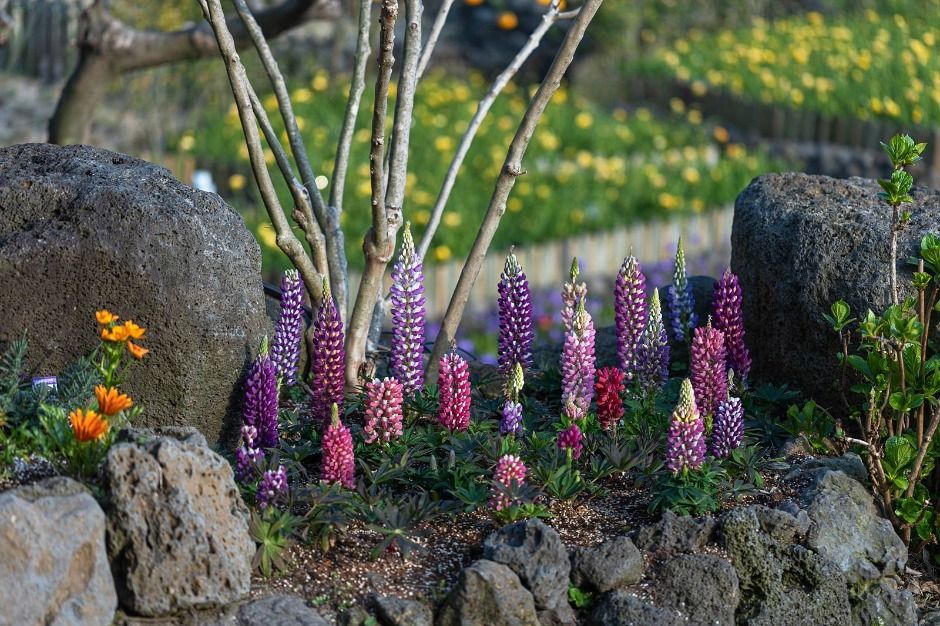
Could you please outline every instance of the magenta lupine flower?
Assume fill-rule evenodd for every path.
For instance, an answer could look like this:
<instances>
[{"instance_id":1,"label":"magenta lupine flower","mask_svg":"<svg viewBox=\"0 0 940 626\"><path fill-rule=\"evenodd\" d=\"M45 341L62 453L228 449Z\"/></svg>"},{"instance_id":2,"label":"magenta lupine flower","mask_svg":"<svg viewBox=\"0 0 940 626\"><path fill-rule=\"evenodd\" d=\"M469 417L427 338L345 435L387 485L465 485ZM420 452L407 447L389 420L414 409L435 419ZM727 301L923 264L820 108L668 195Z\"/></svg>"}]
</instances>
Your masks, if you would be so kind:
<instances>
[{"instance_id":1,"label":"magenta lupine flower","mask_svg":"<svg viewBox=\"0 0 940 626\"><path fill-rule=\"evenodd\" d=\"M310 349L311 355L311 415L316 422L323 422L329 419L331 407L334 402L341 410L344 403L344 371L345 363L343 323L329 289L328 283L324 279L322 304L314 321L313 338Z\"/></svg>"},{"instance_id":2,"label":"magenta lupine flower","mask_svg":"<svg viewBox=\"0 0 940 626\"><path fill-rule=\"evenodd\" d=\"M284 466L280 465L276 471L266 470L258 486L256 494L256 503L263 512L269 505L274 505L279 498L288 491L287 473Z\"/></svg>"},{"instance_id":3,"label":"magenta lupine flower","mask_svg":"<svg viewBox=\"0 0 940 626\"><path fill-rule=\"evenodd\" d=\"M578 459L582 452L583 446L582 442L583 438L582 432L576 423L572 424L558 433L557 440L557 445L560 450L569 452L572 459Z\"/></svg>"},{"instance_id":4,"label":"magenta lupine flower","mask_svg":"<svg viewBox=\"0 0 940 626\"><path fill-rule=\"evenodd\" d=\"M286 385L290 386L295 385L303 331L303 290L304 286L296 270L289 270L284 273L281 283L281 307L271 348L271 355L282 381Z\"/></svg>"},{"instance_id":5,"label":"magenta lupine flower","mask_svg":"<svg viewBox=\"0 0 940 626\"><path fill-rule=\"evenodd\" d=\"M569 276L569 281L564 284L562 292L563 307L561 313L562 321L565 332L570 330L576 313L577 303L585 299L587 294L587 285L583 282L578 282L578 279L580 271L577 257L572 260Z\"/></svg>"},{"instance_id":6,"label":"magenta lupine flower","mask_svg":"<svg viewBox=\"0 0 940 626\"><path fill-rule=\"evenodd\" d=\"M392 271L391 301L392 319L392 334L390 363L392 375L401 382L405 395L411 395L421 390L424 384L423 353L425 334L425 306L423 266L421 259L416 255L410 225L406 223L400 256Z\"/></svg>"},{"instance_id":7,"label":"magenta lupine flower","mask_svg":"<svg viewBox=\"0 0 940 626\"><path fill-rule=\"evenodd\" d=\"M728 269L724 273L722 277L715 285L713 300L713 307L715 327L724 333L728 359L728 365L743 382L746 378L751 368L751 359L744 338L745 333L742 310L742 291L737 276Z\"/></svg>"},{"instance_id":8,"label":"magenta lupine flower","mask_svg":"<svg viewBox=\"0 0 940 626\"><path fill-rule=\"evenodd\" d=\"M393 378L386 378L382 380L376 379L366 383L365 418L364 430L366 443L371 443L377 440L388 442L402 435L403 431L403 384Z\"/></svg>"},{"instance_id":9,"label":"magenta lupine flower","mask_svg":"<svg viewBox=\"0 0 940 626\"><path fill-rule=\"evenodd\" d=\"M275 447L278 442L278 402L277 369L267 350L267 344L266 339L262 345L261 352L249 371L245 385L245 393L243 405L243 421L245 425L254 427L257 431L257 447L268 448Z\"/></svg>"},{"instance_id":10,"label":"magenta lupine flower","mask_svg":"<svg viewBox=\"0 0 940 626\"><path fill-rule=\"evenodd\" d=\"M650 301L648 322L638 352L637 379L644 393L657 393L668 379L670 350L667 333L663 321L658 289L654 289Z\"/></svg>"},{"instance_id":11,"label":"magenta lupine flower","mask_svg":"<svg viewBox=\"0 0 940 626\"><path fill-rule=\"evenodd\" d=\"M614 301L619 363L628 381L634 380L639 363L639 349L648 320L649 314L646 298L646 279L636 258L632 255L624 260L616 280L614 292Z\"/></svg>"},{"instance_id":12,"label":"magenta lupine flower","mask_svg":"<svg viewBox=\"0 0 940 626\"><path fill-rule=\"evenodd\" d=\"M502 409L502 415L500 423L499 430L502 435L509 435L511 434L520 436L525 433L522 422L523 416L523 408L521 404L507 399Z\"/></svg>"},{"instance_id":13,"label":"magenta lupine flower","mask_svg":"<svg viewBox=\"0 0 940 626\"><path fill-rule=\"evenodd\" d=\"M513 455L503 455L498 461L494 472L492 494L490 505L497 512L520 502L506 495L505 490L522 487L524 485L527 469L520 457Z\"/></svg>"},{"instance_id":14,"label":"magenta lupine flower","mask_svg":"<svg viewBox=\"0 0 940 626\"><path fill-rule=\"evenodd\" d=\"M597 400L597 417L602 427L606 430L614 429L624 414L622 394L624 390L624 374L619 368L607 367L598 370L595 388Z\"/></svg>"},{"instance_id":15,"label":"magenta lupine flower","mask_svg":"<svg viewBox=\"0 0 940 626\"><path fill-rule=\"evenodd\" d=\"M571 327L566 333L562 356L563 393L562 403L569 418L573 420L582 418L589 409L594 395L595 373L595 331L592 318L586 310L583 299L578 302L576 312Z\"/></svg>"},{"instance_id":16,"label":"magenta lupine flower","mask_svg":"<svg viewBox=\"0 0 940 626\"><path fill-rule=\"evenodd\" d=\"M680 236L677 245L673 283L667 290L667 297L669 305L671 326L675 340L679 342L685 341L689 338L691 331L696 325L697 317L694 311L694 300L691 285L688 280L685 256Z\"/></svg>"},{"instance_id":17,"label":"magenta lupine flower","mask_svg":"<svg viewBox=\"0 0 940 626\"><path fill-rule=\"evenodd\" d=\"M515 364L519 362L525 370L532 366L532 346L534 339L534 322L529 283L522 268L512 250L507 258L498 288L498 314L499 318L498 355L499 370L506 376L511 375Z\"/></svg>"},{"instance_id":18,"label":"magenta lupine flower","mask_svg":"<svg viewBox=\"0 0 940 626\"><path fill-rule=\"evenodd\" d=\"M440 404L438 416L439 423L453 432L467 430L470 418L471 394L469 379L469 368L467 363L455 350L441 358L439 374L439 400Z\"/></svg>"},{"instance_id":19,"label":"magenta lupine flower","mask_svg":"<svg viewBox=\"0 0 940 626\"><path fill-rule=\"evenodd\" d=\"M340 483L345 487L351 489L355 488L355 458L352 438L349 428L340 421L338 413L338 406L334 403L331 409L331 422L324 432L321 442L321 450L322 454L320 480L329 483Z\"/></svg>"},{"instance_id":20,"label":"magenta lupine flower","mask_svg":"<svg viewBox=\"0 0 940 626\"><path fill-rule=\"evenodd\" d=\"M264 461L265 456L258 443L258 429L252 426L246 424L241 427L241 434L243 445L236 450L235 476L238 481L243 483L248 482L255 473L255 469Z\"/></svg>"},{"instance_id":21,"label":"magenta lupine flower","mask_svg":"<svg viewBox=\"0 0 940 626\"><path fill-rule=\"evenodd\" d=\"M700 468L704 461L705 451L705 445L704 424L696 406L694 392L690 379L685 379L682 384L678 403L673 413L667 436L666 466L675 475Z\"/></svg>"},{"instance_id":22,"label":"magenta lupine flower","mask_svg":"<svg viewBox=\"0 0 940 626\"><path fill-rule=\"evenodd\" d=\"M741 445L743 438L743 421L744 411L742 401L738 398L730 397L720 404L714 419L710 449L712 455L718 458L724 458Z\"/></svg>"},{"instance_id":23,"label":"magenta lupine flower","mask_svg":"<svg viewBox=\"0 0 940 626\"><path fill-rule=\"evenodd\" d=\"M715 415L719 404L728 396L728 386L726 352L723 332L713 327L709 318L708 325L694 329L690 352L690 375L698 407L703 415Z\"/></svg>"}]
</instances>

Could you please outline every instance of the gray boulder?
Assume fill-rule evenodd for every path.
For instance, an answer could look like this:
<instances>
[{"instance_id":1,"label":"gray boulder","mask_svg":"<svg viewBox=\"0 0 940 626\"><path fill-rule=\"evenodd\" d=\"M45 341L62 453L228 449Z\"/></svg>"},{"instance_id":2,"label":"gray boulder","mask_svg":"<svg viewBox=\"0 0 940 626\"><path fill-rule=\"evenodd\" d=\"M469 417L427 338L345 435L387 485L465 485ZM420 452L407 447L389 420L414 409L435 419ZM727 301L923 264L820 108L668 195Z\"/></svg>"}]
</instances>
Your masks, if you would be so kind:
<instances>
[{"instance_id":1,"label":"gray boulder","mask_svg":"<svg viewBox=\"0 0 940 626\"><path fill-rule=\"evenodd\" d=\"M638 530L634 542L639 549L662 556L678 552L683 553L699 552L713 537L716 526L716 520L710 517L698 518L687 516L678 516L666 509L659 522L645 526Z\"/></svg>"},{"instance_id":2,"label":"gray boulder","mask_svg":"<svg viewBox=\"0 0 940 626\"><path fill-rule=\"evenodd\" d=\"M880 189L874 180L851 178L844 180L786 172L757 177L737 198L732 231L732 269L740 278L743 293L746 339L754 363L752 372L757 379L793 385L829 409L844 410L838 391L838 364L834 356L840 349L837 337L822 317L836 300L846 300L857 317L869 308L879 313L889 305L889 247L890 209L877 197ZM912 192L915 201L908 205L912 219L899 235L897 260L899 282L905 295L912 294L910 269L905 260L917 254L921 237L929 232L936 232L940 217L940 192L916 186Z\"/></svg>"},{"instance_id":3,"label":"gray boulder","mask_svg":"<svg viewBox=\"0 0 940 626\"><path fill-rule=\"evenodd\" d=\"M814 486L804 494L804 506L812 522L807 538L807 545L836 564L843 573L850 584L873 580L886 576L897 575L903 572L908 558L907 548L895 532L890 522L879 516L869 491L860 483L840 471L830 471L820 475Z\"/></svg>"},{"instance_id":4,"label":"gray boulder","mask_svg":"<svg viewBox=\"0 0 940 626\"><path fill-rule=\"evenodd\" d=\"M430 608L421 602L385 596L377 596L372 599L372 603L382 626L433 626L433 614Z\"/></svg>"},{"instance_id":5,"label":"gray boulder","mask_svg":"<svg viewBox=\"0 0 940 626\"><path fill-rule=\"evenodd\" d=\"M666 562L657 573L653 592L657 605L675 610L685 616L690 626L734 626L736 609L740 600L740 593L737 574L732 566L725 560L711 555L680 555Z\"/></svg>"},{"instance_id":6,"label":"gray boulder","mask_svg":"<svg viewBox=\"0 0 940 626\"><path fill-rule=\"evenodd\" d=\"M687 623L678 613L670 609L660 607L648 600L624 591L613 591L603 596L592 611L588 621L588 626L682 626Z\"/></svg>"},{"instance_id":7,"label":"gray boulder","mask_svg":"<svg viewBox=\"0 0 940 626\"><path fill-rule=\"evenodd\" d=\"M490 535L484 542L483 551L484 558L507 566L517 575L524 586L532 593L536 608L542 611L557 611L559 615L555 617L543 616L543 621L547 618L557 622L574 622L574 615L567 601L567 594L570 571L570 563L566 549L558 533L539 519L535 518L508 525Z\"/></svg>"},{"instance_id":8,"label":"gray boulder","mask_svg":"<svg viewBox=\"0 0 940 626\"><path fill-rule=\"evenodd\" d=\"M328 626L328 622L319 615L317 611L307 606L302 598L294 596L271 596L244 604L239 608L235 619L234 626Z\"/></svg>"},{"instance_id":9,"label":"gray boulder","mask_svg":"<svg viewBox=\"0 0 940 626\"><path fill-rule=\"evenodd\" d=\"M197 191L175 180L166 169L134 158L87 146L30 144L0 148L0 283L5 287L0 292L0 344L28 331L30 340L29 367L33 374L54 374L95 347L94 310L104 307L125 318L131 318L149 329L142 343L151 350L145 361L130 370L125 389L147 410L138 420L140 426L195 425L213 442L237 438L238 388L249 357L257 350L262 336L269 333L262 287L260 248L238 214L216 195Z\"/></svg>"},{"instance_id":10,"label":"gray boulder","mask_svg":"<svg viewBox=\"0 0 940 626\"><path fill-rule=\"evenodd\" d=\"M110 494L108 510L108 550L122 606L135 614L157 616L227 604L243 599L250 590L251 562L255 549L248 531L248 511L235 484L231 467L225 459L203 446L167 437L157 437L140 443L117 443L110 451L105 462L105 476Z\"/></svg>"},{"instance_id":11,"label":"gray boulder","mask_svg":"<svg viewBox=\"0 0 940 626\"><path fill-rule=\"evenodd\" d=\"M487 560L479 560L460 572L457 583L444 602L438 613L436 621L436 626L540 626L532 594L522 585L517 575L507 566Z\"/></svg>"},{"instance_id":12,"label":"gray boulder","mask_svg":"<svg viewBox=\"0 0 940 626\"><path fill-rule=\"evenodd\" d=\"M892 579L882 579L864 591L861 595L854 599L852 609L854 626L914 626L918 623L917 616L917 608L912 595L910 591L899 590Z\"/></svg>"},{"instance_id":13,"label":"gray boulder","mask_svg":"<svg viewBox=\"0 0 940 626\"><path fill-rule=\"evenodd\" d=\"M105 516L95 500L79 483L66 478L51 478L31 486L23 487L0 494L0 624L5 626L106 626L111 623L117 606L117 598L105 547Z\"/></svg>"},{"instance_id":14,"label":"gray boulder","mask_svg":"<svg viewBox=\"0 0 940 626\"><path fill-rule=\"evenodd\" d=\"M571 558L571 581L575 586L601 592L605 592L637 583L643 576L645 565L642 554L628 537L622 536L607 541L597 546L575 549Z\"/></svg>"},{"instance_id":15,"label":"gray boulder","mask_svg":"<svg viewBox=\"0 0 940 626\"><path fill-rule=\"evenodd\" d=\"M848 452L839 457L808 458L785 476L785 480L791 480L803 476L809 476L815 480L819 477L831 471L840 471L863 485L868 483L869 477L868 471L860 457L856 453Z\"/></svg>"}]
</instances>

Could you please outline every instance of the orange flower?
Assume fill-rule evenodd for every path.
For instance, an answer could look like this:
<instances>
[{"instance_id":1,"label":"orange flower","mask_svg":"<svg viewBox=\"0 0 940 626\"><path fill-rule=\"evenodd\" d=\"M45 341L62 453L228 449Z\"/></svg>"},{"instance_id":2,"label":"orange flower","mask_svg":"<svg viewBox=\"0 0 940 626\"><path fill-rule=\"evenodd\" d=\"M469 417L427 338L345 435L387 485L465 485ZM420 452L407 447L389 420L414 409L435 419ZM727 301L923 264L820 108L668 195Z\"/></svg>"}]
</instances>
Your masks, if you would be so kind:
<instances>
[{"instance_id":1,"label":"orange flower","mask_svg":"<svg viewBox=\"0 0 940 626\"><path fill-rule=\"evenodd\" d=\"M127 340L129 335L125 325L121 325L108 328L103 328L101 331L101 337L103 341L118 342L122 342Z\"/></svg>"},{"instance_id":2,"label":"orange flower","mask_svg":"<svg viewBox=\"0 0 940 626\"><path fill-rule=\"evenodd\" d=\"M518 25L518 18L515 13L508 11L504 11L498 16L497 23L498 28L505 30L514 30Z\"/></svg>"},{"instance_id":3,"label":"orange flower","mask_svg":"<svg viewBox=\"0 0 940 626\"><path fill-rule=\"evenodd\" d=\"M100 439L107 433L109 426L106 420L96 412L92 410L86 410L78 409L69 413L69 418L74 435L77 441L82 442L86 442Z\"/></svg>"},{"instance_id":4,"label":"orange flower","mask_svg":"<svg viewBox=\"0 0 940 626\"><path fill-rule=\"evenodd\" d=\"M128 320L124 322L123 327L128 337L134 339L140 339L144 336L145 332L145 328L141 327L132 321Z\"/></svg>"},{"instance_id":5,"label":"orange flower","mask_svg":"<svg viewBox=\"0 0 940 626\"><path fill-rule=\"evenodd\" d=\"M147 349L130 341L128 341L127 347L132 356L136 359L141 360L149 353L149 349Z\"/></svg>"},{"instance_id":6,"label":"orange flower","mask_svg":"<svg viewBox=\"0 0 940 626\"><path fill-rule=\"evenodd\" d=\"M96 311L96 319L99 324L105 326L117 321L120 318L104 308L103 310Z\"/></svg>"},{"instance_id":7,"label":"orange flower","mask_svg":"<svg viewBox=\"0 0 940 626\"><path fill-rule=\"evenodd\" d=\"M478 6L482 4L483 0L465 0L465 4L469 5L470 6Z\"/></svg>"},{"instance_id":8,"label":"orange flower","mask_svg":"<svg viewBox=\"0 0 940 626\"><path fill-rule=\"evenodd\" d=\"M128 395L121 393L114 387L106 388L101 385L95 387L94 393L97 400L99 411L105 415L112 416L120 412L133 406L133 401Z\"/></svg>"}]
</instances>

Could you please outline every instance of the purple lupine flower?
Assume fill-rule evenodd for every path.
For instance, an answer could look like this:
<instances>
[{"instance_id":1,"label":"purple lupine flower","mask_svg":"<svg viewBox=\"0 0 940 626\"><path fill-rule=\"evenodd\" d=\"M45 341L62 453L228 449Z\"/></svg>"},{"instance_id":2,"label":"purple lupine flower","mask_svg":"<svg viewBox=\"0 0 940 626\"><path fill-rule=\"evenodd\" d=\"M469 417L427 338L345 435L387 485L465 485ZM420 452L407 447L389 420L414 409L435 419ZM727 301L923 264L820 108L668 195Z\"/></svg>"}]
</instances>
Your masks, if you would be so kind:
<instances>
[{"instance_id":1,"label":"purple lupine flower","mask_svg":"<svg viewBox=\"0 0 940 626\"><path fill-rule=\"evenodd\" d=\"M646 279L636 258L631 255L625 259L617 276L614 291L614 301L619 363L627 381L633 380L639 364L638 351L647 323L649 315L646 299Z\"/></svg>"},{"instance_id":2,"label":"purple lupine flower","mask_svg":"<svg viewBox=\"0 0 940 626\"><path fill-rule=\"evenodd\" d=\"M684 474L689 471L699 469L704 462L705 450L704 424L697 409L692 385L690 379L685 379L682 384L678 403L673 413L667 436L666 466L674 474Z\"/></svg>"},{"instance_id":3,"label":"purple lupine flower","mask_svg":"<svg viewBox=\"0 0 940 626\"><path fill-rule=\"evenodd\" d=\"M751 359L744 338L744 326L742 308L742 291L737 276L727 269L721 278L715 285L713 300L713 309L715 320L715 327L724 333L726 347L728 355L728 365L743 382L747 377L751 367Z\"/></svg>"},{"instance_id":4,"label":"purple lupine flower","mask_svg":"<svg viewBox=\"0 0 940 626\"><path fill-rule=\"evenodd\" d=\"M692 292L692 287L688 280L685 256L681 238L678 240L673 279L673 284L668 287L667 292L670 314L670 318L673 335L676 341L681 342L685 341L689 338L691 331L696 325L697 317L694 311L694 300Z\"/></svg>"},{"instance_id":5,"label":"purple lupine flower","mask_svg":"<svg viewBox=\"0 0 940 626\"><path fill-rule=\"evenodd\" d=\"M331 407L331 422L324 432L321 442L321 470L320 475L321 481L329 483L339 483L349 489L355 488L355 460L353 442L350 430L339 419L338 406L335 402Z\"/></svg>"},{"instance_id":6,"label":"purple lupine flower","mask_svg":"<svg viewBox=\"0 0 940 626\"><path fill-rule=\"evenodd\" d=\"M371 443L377 440L388 442L402 435L403 431L403 384L393 378L386 378L382 380L376 379L366 383L365 416L364 430L366 443Z\"/></svg>"},{"instance_id":7,"label":"purple lupine flower","mask_svg":"<svg viewBox=\"0 0 940 626\"><path fill-rule=\"evenodd\" d=\"M438 422L452 432L463 431L468 428L470 419L471 393L469 379L469 367L467 363L455 350L441 358L439 373L439 406Z\"/></svg>"},{"instance_id":8,"label":"purple lupine flower","mask_svg":"<svg viewBox=\"0 0 940 626\"><path fill-rule=\"evenodd\" d=\"M523 408L521 404L507 399L502 409L502 415L500 423L499 430L502 435L515 435L520 436L525 433L522 422L523 416Z\"/></svg>"},{"instance_id":9,"label":"purple lupine flower","mask_svg":"<svg viewBox=\"0 0 940 626\"><path fill-rule=\"evenodd\" d=\"M741 445L743 438L743 421L744 409L740 398L731 397L720 403L714 419L710 449L712 455L718 458L724 458Z\"/></svg>"},{"instance_id":10,"label":"purple lupine flower","mask_svg":"<svg viewBox=\"0 0 940 626\"><path fill-rule=\"evenodd\" d=\"M263 512L269 505L274 505L279 498L288 491L288 485L286 469L281 464L276 471L268 470L265 472L258 486L256 494L256 503Z\"/></svg>"},{"instance_id":11,"label":"purple lupine flower","mask_svg":"<svg viewBox=\"0 0 940 626\"><path fill-rule=\"evenodd\" d=\"M521 364L525 370L532 366L532 346L534 339L534 322L529 283L522 268L512 250L507 258L498 288L499 295L498 299L499 331L498 339L499 369L506 376L511 375L515 364Z\"/></svg>"},{"instance_id":12,"label":"purple lupine flower","mask_svg":"<svg viewBox=\"0 0 940 626\"><path fill-rule=\"evenodd\" d=\"M583 438L582 432L576 423L572 424L558 433L557 440L557 447L561 450L569 453L572 459L578 459L582 452L583 446L582 442Z\"/></svg>"},{"instance_id":13,"label":"purple lupine flower","mask_svg":"<svg viewBox=\"0 0 940 626\"><path fill-rule=\"evenodd\" d=\"M345 363L343 323L329 289L328 282L324 278L322 304L314 321L313 338L310 349L312 377L310 386L311 394L311 414L314 420L321 423L329 419L331 407L334 403L341 409L344 402L344 371Z\"/></svg>"},{"instance_id":14,"label":"purple lupine flower","mask_svg":"<svg viewBox=\"0 0 940 626\"><path fill-rule=\"evenodd\" d=\"M563 394L562 401L566 414L573 420L579 419L587 413L594 395L595 375L595 331L592 318L586 311L583 298L578 303L571 327L566 333L562 356Z\"/></svg>"},{"instance_id":15,"label":"purple lupine flower","mask_svg":"<svg viewBox=\"0 0 940 626\"><path fill-rule=\"evenodd\" d=\"M698 406L704 416L715 416L719 404L728 396L728 380L724 336L721 331L712 327L710 317L707 325L694 329L690 352L690 376Z\"/></svg>"},{"instance_id":16,"label":"purple lupine flower","mask_svg":"<svg viewBox=\"0 0 940 626\"><path fill-rule=\"evenodd\" d=\"M508 488L524 486L527 469L520 457L513 455L503 455L498 461L494 471L492 493L490 504L491 508L498 511L518 503L518 501L513 500L504 492Z\"/></svg>"},{"instance_id":17,"label":"purple lupine flower","mask_svg":"<svg viewBox=\"0 0 940 626\"><path fill-rule=\"evenodd\" d=\"M565 332L571 329L576 312L577 303L585 299L587 294L587 285L583 282L578 282L580 271L577 256L572 261L569 276L569 281L564 284L562 292L562 300L563 304L561 314L563 328Z\"/></svg>"},{"instance_id":18,"label":"purple lupine flower","mask_svg":"<svg viewBox=\"0 0 940 626\"><path fill-rule=\"evenodd\" d=\"M266 339L262 345L261 352L249 371L245 385L245 393L243 405L243 421L245 425L254 427L257 431L257 437L258 447L268 448L275 447L278 442L278 402L277 369L268 352Z\"/></svg>"},{"instance_id":19,"label":"purple lupine flower","mask_svg":"<svg viewBox=\"0 0 940 626\"><path fill-rule=\"evenodd\" d=\"M258 444L258 429L252 426L246 424L241 427L241 434L243 445L236 450L235 476L238 481L243 483L248 482L254 474L256 469L264 460L265 456Z\"/></svg>"},{"instance_id":20,"label":"purple lupine flower","mask_svg":"<svg viewBox=\"0 0 940 626\"><path fill-rule=\"evenodd\" d=\"M276 366L282 382L290 387L296 383L296 379L303 329L303 284L296 270L289 270L284 273L281 283L282 294L280 312L271 349L271 356Z\"/></svg>"},{"instance_id":21,"label":"purple lupine flower","mask_svg":"<svg viewBox=\"0 0 940 626\"><path fill-rule=\"evenodd\" d=\"M416 393L422 389L424 383L423 354L425 335L425 306L423 266L421 259L416 255L410 225L406 223L400 255L392 271L391 301L392 317L392 332L390 364L392 375L402 383L404 394L409 395Z\"/></svg>"},{"instance_id":22,"label":"purple lupine flower","mask_svg":"<svg viewBox=\"0 0 940 626\"><path fill-rule=\"evenodd\" d=\"M657 393L668 379L670 350L667 333L663 321L658 289L654 289L650 300L649 317L642 341L638 350L639 361L636 378L645 394Z\"/></svg>"}]
</instances>

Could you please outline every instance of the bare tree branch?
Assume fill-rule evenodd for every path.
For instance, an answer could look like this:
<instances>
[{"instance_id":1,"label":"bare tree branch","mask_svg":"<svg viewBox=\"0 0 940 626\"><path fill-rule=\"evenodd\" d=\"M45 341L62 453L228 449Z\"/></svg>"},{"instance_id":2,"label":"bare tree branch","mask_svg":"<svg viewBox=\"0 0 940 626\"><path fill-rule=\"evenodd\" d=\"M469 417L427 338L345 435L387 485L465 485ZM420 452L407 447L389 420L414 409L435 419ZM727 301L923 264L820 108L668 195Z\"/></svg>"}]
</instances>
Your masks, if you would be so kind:
<instances>
[{"instance_id":1,"label":"bare tree branch","mask_svg":"<svg viewBox=\"0 0 940 626\"><path fill-rule=\"evenodd\" d=\"M590 22L604 0L585 0L555 57L552 64L530 103L510 146L486 213L459 278L446 312L427 367L427 381L434 382L437 378L439 361L456 337L456 333L472 288L479 274L484 258L506 208L506 203L517 177L523 174L522 161L540 118L554 94L558 89Z\"/></svg>"},{"instance_id":2,"label":"bare tree branch","mask_svg":"<svg viewBox=\"0 0 940 626\"><path fill-rule=\"evenodd\" d=\"M445 176L444 182L433 207L428 225L423 234L417 252L419 257L423 259L427 252L439 226L441 218L463 163L479 129L499 95L529 57L538 47L543 37L556 21L560 20L559 1L555 0L527 41L508 65L497 77L486 94L481 100L459 144L456 152Z\"/></svg>"},{"instance_id":3,"label":"bare tree branch","mask_svg":"<svg viewBox=\"0 0 940 626\"><path fill-rule=\"evenodd\" d=\"M421 56L417 70L417 79L420 80L426 70L450 11L454 3L454 0L443 0L440 8L421 52Z\"/></svg>"},{"instance_id":4,"label":"bare tree branch","mask_svg":"<svg viewBox=\"0 0 940 626\"><path fill-rule=\"evenodd\" d=\"M293 232L278 198L266 164L257 121L252 105L250 84L238 54L234 40L228 28L220 0L200 0L204 15L211 25L218 43L218 48L225 65L249 151L250 163L266 209L275 229L277 245L290 259L302 276L312 302L319 303L321 298L316 292L315 286L322 283L322 274L317 271L302 245Z\"/></svg>"}]
</instances>

